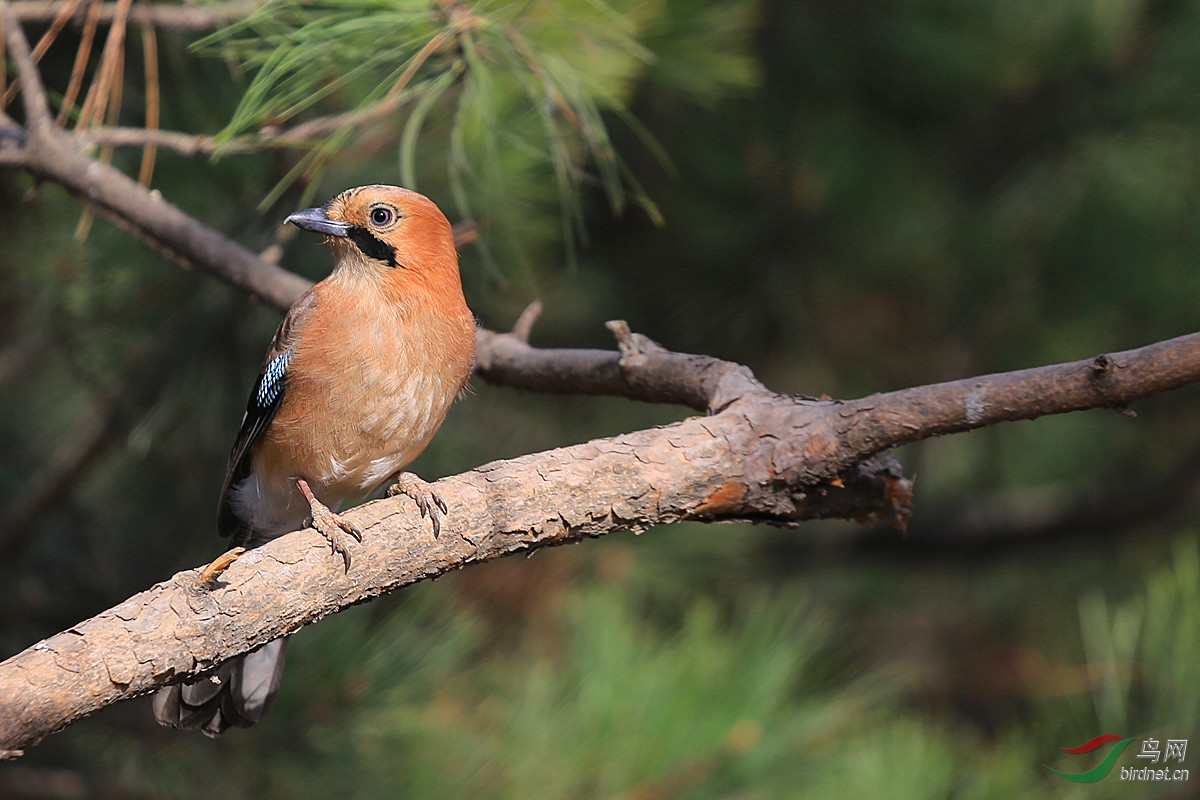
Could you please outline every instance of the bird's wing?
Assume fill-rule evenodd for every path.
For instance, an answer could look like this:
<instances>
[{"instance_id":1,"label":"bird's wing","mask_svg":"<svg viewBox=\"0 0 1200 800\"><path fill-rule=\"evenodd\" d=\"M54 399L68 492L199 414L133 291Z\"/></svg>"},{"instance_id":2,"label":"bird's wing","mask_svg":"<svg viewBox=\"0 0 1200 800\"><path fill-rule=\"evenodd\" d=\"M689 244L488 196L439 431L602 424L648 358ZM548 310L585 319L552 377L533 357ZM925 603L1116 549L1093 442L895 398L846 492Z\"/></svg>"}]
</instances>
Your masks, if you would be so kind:
<instances>
[{"instance_id":1,"label":"bird's wing","mask_svg":"<svg viewBox=\"0 0 1200 800\"><path fill-rule=\"evenodd\" d=\"M232 449L220 498L218 517L218 530L221 536L229 536L245 529L246 522L237 517L230 505L229 494L234 485L248 476L251 470L251 448L268 427L282 403L286 392L288 369L299 333L305 318L315 305L315 295L311 289L295 303L285 316L275 334L265 357L264 363L250 396L240 429Z\"/></svg>"}]
</instances>

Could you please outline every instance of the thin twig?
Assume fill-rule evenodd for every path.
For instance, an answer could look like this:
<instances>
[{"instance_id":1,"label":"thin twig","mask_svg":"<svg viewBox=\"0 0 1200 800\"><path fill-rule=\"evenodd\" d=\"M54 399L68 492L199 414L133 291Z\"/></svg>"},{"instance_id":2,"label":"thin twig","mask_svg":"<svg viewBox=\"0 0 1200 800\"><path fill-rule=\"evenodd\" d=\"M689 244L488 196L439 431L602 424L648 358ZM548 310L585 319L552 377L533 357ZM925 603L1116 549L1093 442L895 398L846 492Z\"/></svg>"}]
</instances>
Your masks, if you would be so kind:
<instances>
[{"instance_id":1,"label":"thin twig","mask_svg":"<svg viewBox=\"0 0 1200 800\"><path fill-rule=\"evenodd\" d=\"M383 99L387 101L394 100L406 87L416 72L435 51L449 38L445 32L440 32L429 40L413 58L409 65L388 91Z\"/></svg>"},{"instance_id":2,"label":"thin twig","mask_svg":"<svg viewBox=\"0 0 1200 800\"><path fill-rule=\"evenodd\" d=\"M412 99L407 94L389 101L382 101L368 108L319 117L288 129L265 129L253 136L246 136L220 141L213 136L157 129L95 126L76 132L80 140L89 144L120 147L144 147L149 144L191 156L219 153L223 155L260 152L270 148L286 148L309 149L320 140L349 125L362 125L382 119L398 110Z\"/></svg>"},{"instance_id":3,"label":"thin twig","mask_svg":"<svg viewBox=\"0 0 1200 800\"><path fill-rule=\"evenodd\" d=\"M442 34L433 37L414 57L409 66L380 101L369 107L320 117L299 124L292 128L266 129L253 136L220 141L209 135L158 130L158 81L155 44L152 36L143 35L147 62L147 123L145 128L93 125L104 113L96 108L111 85L111 73L116 68L115 51L123 32L115 24L105 48L99 79L89 92L76 129L76 134L83 143L109 147L166 148L186 155L258 152L268 148L310 148L314 143L348 126L361 126L386 118L411 101L412 95L404 90L415 72L447 38ZM85 29L69 84L58 119L60 125L66 121L82 83L84 68L91 49L100 6L98 0L91 7L93 12ZM130 19L137 20L137 7L127 12ZM129 5L130 0L122 0L116 6Z\"/></svg>"},{"instance_id":4,"label":"thin twig","mask_svg":"<svg viewBox=\"0 0 1200 800\"><path fill-rule=\"evenodd\" d=\"M522 343L528 344L533 327L543 311L543 304L540 299L535 299L527 305L514 324L510 333Z\"/></svg>"},{"instance_id":5,"label":"thin twig","mask_svg":"<svg viewBox=\"0 0 1200 800\"><path fill-rule=\"evenodd\" d=\"M546 349L529 346L528 335L541 304L535 301L523 313L510 333L498 333L481 329L477 334L475 373L490 383L549 393L617 396L646 402L679 404L702 412L715 413L746 397L771 394L745 366L708 356L672 352L658 346L641 348L634 359L622 351L579 349ZM636 341L651 342L643 336Z\"/></svg>"},{"instance_id":6,"label":"thin twig","mask_svg":"<svg viewBox=\"0 0 1200 800\"><path fill-rule=\"evenodd\" d=\"M21 168L40 180L59 184L86 205L183 264L211 271L223 280L280 309L286 309L311 285L310 281L262 260L253 253L208 227L118 170L85 155L78 146L78 140L50 124L42 133L16 131L26 142L20 147L0 146L0 165Z\"/></svg>"},{"instance_id":7,"label":"thin twig","mask_svg":"<svg viewBox=\"0 0 1200 800\"><path fill-rule=\"evenodd\" d=\"M149 146L171 150L188 156L212 154L219 150L223 153L236 153L249 152L259 149L239 140L218 144L212 136L166 130L129 127L96 126L75 133L80 144L117 147L145 147Z\"/></svg>"},{"instance_id":8,"label":"thin twig","mask_svg":"<svg viewBox=\"0 0 1200 800\"><path fill-rule=\"evenodd\" d=\"M465 219L453 224L452 229L455 247L460 252L477 241L479 235L477 223L472 219Z\"/></svg>"},{"instance_id":9,"label":"thin twig","mask_svg":"<svg viewBox=\"0 0 1200 800\"><path fill-rule=\"evenodd\" d=\"M430 39L414 57L405 70L393 84L383 98L372 106L317 118L300 124L290 129L284 129L260 134L259 143L268 146L293 146L300 142L320 140L344 128L372 123L393 114L411 100L412 96L405 91L408 84L417 71L438 48L448 40L446 33L439 33Z\"/></svg>"},{"instance_id":10,"label":"thin twig","mask_svg":"<svg viewBox=\"0 0 1200 800\"><path fill-rule=\"evenodd\" d=\"M139 25L151 24L160 28L188 31L209 30L249 16L259 4L251 2L230 2L222 4L202 5L172 5L157 3L149 3L133 9L129 16L129 21ZM37 24L49 22L59 16L72 3L61 0L20 0L10 3L17 17L23 22ZM106 24L111 23L117 14L116 3L100 4L96 21ZM82 22L77 9L68 16L76 22Z\"/></svg>"},{"instance_id":11,"label":"thin twig","mask_svg":"<svg viewBox=\"0 0 1200 800\"><path fill-rule=\"evenodd\" d=\"M322 139L345 127L369 124L384 118L396 112L412 99L412 94L401 93L394 96L388 97L369 107L316 118L289 129L283 129L277 132L260 134L259 141L265 144L295 146L301 142Z\"/></svg>"},{"instance_id":12,"label":"thin twig","mask_svg":"<svg viewBox=\"0 0 1200 800\"><path fill-rule=\"evenodd\" d=\"M3 25L9 56L14 65L18 77L21 82L21 92L27 125L32 131L39 132L50 128L52 124L45 90L36 66L32 58L30 47L18 18L13 13L7 0L0 0L0 21Z\"/></svg>"}]
</instances>

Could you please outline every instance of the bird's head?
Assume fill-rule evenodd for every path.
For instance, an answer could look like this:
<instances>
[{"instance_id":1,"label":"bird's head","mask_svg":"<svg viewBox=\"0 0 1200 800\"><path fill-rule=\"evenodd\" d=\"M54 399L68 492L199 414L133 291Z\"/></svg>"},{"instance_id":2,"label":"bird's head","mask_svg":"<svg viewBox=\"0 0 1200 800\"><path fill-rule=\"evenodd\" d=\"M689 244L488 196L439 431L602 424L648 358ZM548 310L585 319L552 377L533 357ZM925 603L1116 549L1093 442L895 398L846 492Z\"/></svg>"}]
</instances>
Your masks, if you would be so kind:
<instances>
[{"instance_id":1,"label":"bird's head","mask_svg":"<svg viewBox=\"0 0 1200 800\"><path fill-rule=\"evenodd\" d=\"M290 214L285 221L305 230L321 234L334 247L338 267L360 267L370 271L398 270L396 277L428 279L453 276L454 282L458 282L458 263L451 226L441 210L425 196L401 187L385 185L369 185L346 190L334 198L323 208L310 208Z\"/></svg>"}]
</instances>

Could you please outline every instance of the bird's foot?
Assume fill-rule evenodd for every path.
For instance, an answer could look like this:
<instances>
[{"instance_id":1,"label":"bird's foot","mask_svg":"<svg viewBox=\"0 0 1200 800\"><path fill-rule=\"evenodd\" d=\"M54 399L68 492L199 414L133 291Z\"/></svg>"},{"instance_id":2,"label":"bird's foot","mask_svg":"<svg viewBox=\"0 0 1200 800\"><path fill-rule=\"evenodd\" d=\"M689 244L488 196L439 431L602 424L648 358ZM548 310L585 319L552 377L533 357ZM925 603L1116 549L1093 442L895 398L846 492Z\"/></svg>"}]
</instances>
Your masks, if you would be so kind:
<instances>
[{"instance_id":1,"label":"bird's foot","mask_svg":"<svg viewBox=\"0 0 1200 800\"><path fill-rule=\"evenodd\" d=\"M388 488L387 493L389 497L404 494L413 499L416 503L423 517L427 516L431 519L434 538L438 537L440 533L442 514L447 513L448 509L444 500L433 486L412 473L402 472L396 476L396 483Z\"/></svg>"},{"instance_id":2,"label":"bird's foot","mask_svg":"<svg viewBox=\"0 0 1200 800\"><path fill-rule=\"evenodd\" d=\"M344 533L348 534L358 542L362 542L362 531L357 525L332 511L317 499L304 479L297 479L297 485L310 505L311 519L310 526L319 532L328 540L333 551L342 555L347 573L351 563L351 555L346 546Z\"/></svg>"},{"instance_id":3,"label":"bird's foot","mask_svg":"<svg viewBox=\"0 0 1200 800\"><path fill-rule=\"evenodd\" d=\"M217 577L221 574L241 556L245 552L246 548L242 547L234 547L217 558L203 569L198 579L200 583L205 584Z\"/></svg>"}]
</instances>

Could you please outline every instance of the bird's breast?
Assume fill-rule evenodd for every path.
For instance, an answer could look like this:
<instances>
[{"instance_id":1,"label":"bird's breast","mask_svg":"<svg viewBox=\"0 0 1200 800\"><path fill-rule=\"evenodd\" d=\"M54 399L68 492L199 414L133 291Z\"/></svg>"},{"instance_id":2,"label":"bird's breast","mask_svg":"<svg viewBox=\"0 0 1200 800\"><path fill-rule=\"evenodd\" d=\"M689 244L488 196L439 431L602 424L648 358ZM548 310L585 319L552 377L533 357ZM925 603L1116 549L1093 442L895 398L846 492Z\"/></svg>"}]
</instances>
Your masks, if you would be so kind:
<instances>
[{"instance_id":1,"label":"bird's breast","mask_svg":"<svg viewBox=\"0 0 1200 800\"><path fill-rule=\"evenodd\" d=\"M431 313L402 315L381 313L365 317L324 321L324 329L305 336L290 364L283 403L254 455L254 472L306 479L320 499L332 507L366 495L408 464L427 446L468 377L473 363L474 320Z\"/></svg>"}]
</instances>

